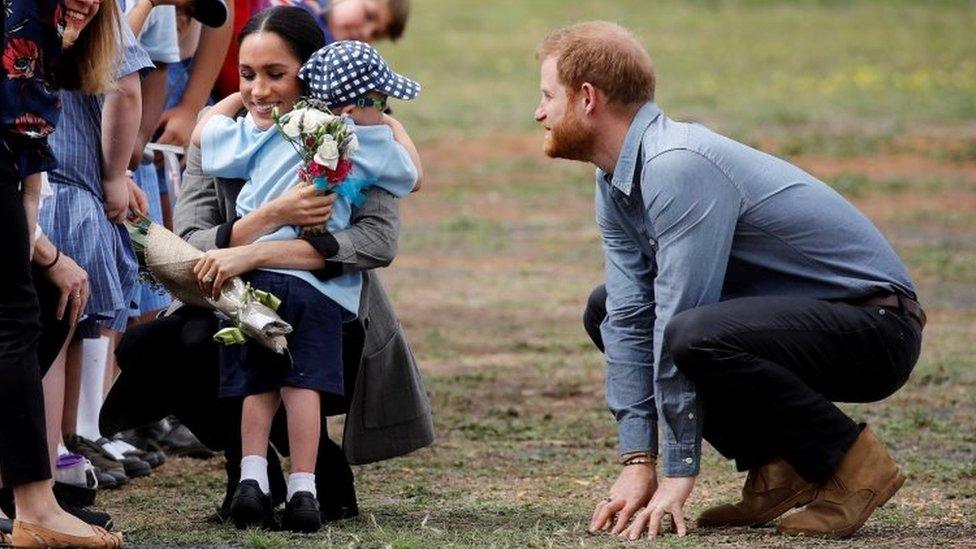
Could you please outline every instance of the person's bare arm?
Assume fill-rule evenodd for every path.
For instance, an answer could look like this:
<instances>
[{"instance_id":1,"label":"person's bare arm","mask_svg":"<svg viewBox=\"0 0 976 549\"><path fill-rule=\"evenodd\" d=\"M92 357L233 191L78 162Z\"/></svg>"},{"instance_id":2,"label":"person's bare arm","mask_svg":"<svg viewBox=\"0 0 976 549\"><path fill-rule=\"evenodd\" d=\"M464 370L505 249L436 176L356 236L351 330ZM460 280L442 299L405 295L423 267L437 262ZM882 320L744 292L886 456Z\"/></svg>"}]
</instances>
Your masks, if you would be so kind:
<instances>
[{"instance_id":1,"label":"person's bare arm","mask_svg":"<svg viewBox=\"0 0 976 549\"><path fill-rule=\"evenodd\" d=\"M27 225L29 233L30 251L30 257L33 257L35 250L35 241L34 236L37 229L38 212L41 193L41 173L34 173L25 177L22 182L22 201L27 221Z\"/></svg>"},{"instance_id":2,"label":"person's bare arm","mask_svg":"<svg viewBox=\"0 0 976 549\"><path fill-rule=\"evenodd\" d=\"M232 117L244 107L242 98L240 93L236 92L228 96L220 101L200 116L192 133L191 142L193 145L200 146L201 144L203 130L209 120L216 115L223 115L228 117Z\"/></svg>"},{"instance_id":3,"label":"person's bare arm","mask_svg":"<svg viewBox=\"0 0 976 549\"><path fill-rule=\"evenodd\" d=\"M159 139L159 143L174 144L185 148L189 145L197 114L203 108L211 91L228 50L233 33L234 9L234 2L229 0L226 4L228 14L227 21L219 28L205 27L202 31L188 83L180 103L163 113L159 124L164 130Z\"/></svg>"},{"instance_id":4,"label":"person's bare arm","mask_svg":"<svg viewBox=\"0 0 976 549\"><path fill-rule=\"evenodd\" d=\"M142 117L138 131L137 140L129 164L130 169L136 170L141 163L144 150L146 145L152 137L165 105L168 76L168 64L160 64L156 69L149 72L141 82L142 104Z\"/></svg>"},{"instance_id":5,"label":"person's bare arm","mask_svg":"<svg viewBox=\"0 0 976 549\"><path fill-rule=\"evenodd\" d=\"M256 242L241 246L208 250L193 268L202 286L208 289L216 299L225 281L232 277L246 273L259 268L280 268L316 271L325 267L325 259L308 241L298 240Z\"/></svg>"},{"instance_id":6,"label":"person's bare arm","mask_svg":"<svg viewBox=\"0 0 976 549\"><path fill-rule=\"evenodd\" d=\"M285 225L306 226L316 226L324 224L331 215L332 205L339 196L334 194L322 196L311 184L306 186L294 186L280 196L237 220L231 230L229 246L240 246L252 243L262 236L270 233Z\"/></svg>"},{"instance_id":7,"label":"person's bare arm","mask_svg":"<svg viewBox=\"0 0 976 549\"><path fill-rule=\"evenodd\" d=\"M109 218L118 223L124 221L130 201L130 193L125 172L134 148L141 118L132 113L141 113L142 109L140 81L138 73L132 73L118 80L116 89L105 96L101 124L101 133L103 190L105 194L105 207Z\"/></svg>"},{"instance_id":8,"label":"person's bare arm","mask_svg":"<svg viewBox=\"0 0 976 549\"><path fill-rule=\"evenodd\" d=\"M152 0L141 0L125 14L125 18L134 35L138 36L141 32L152 10L155 6Z\"/></svg>"},{"instance_id":9,"label":"person's bare arm","mask_svg":"<svg viewBox=\"0 0 976 549\"><path fill-rule=\"evenodd\" d=\"M406 150L417 171L417 179L412 192L418 192L422 187L423 175L423 171L421 159L417 148L402 124L397 120L391 116L383 114L384 123L388 125L393 132L394 139Z\"/></svg>"}]
</instances>

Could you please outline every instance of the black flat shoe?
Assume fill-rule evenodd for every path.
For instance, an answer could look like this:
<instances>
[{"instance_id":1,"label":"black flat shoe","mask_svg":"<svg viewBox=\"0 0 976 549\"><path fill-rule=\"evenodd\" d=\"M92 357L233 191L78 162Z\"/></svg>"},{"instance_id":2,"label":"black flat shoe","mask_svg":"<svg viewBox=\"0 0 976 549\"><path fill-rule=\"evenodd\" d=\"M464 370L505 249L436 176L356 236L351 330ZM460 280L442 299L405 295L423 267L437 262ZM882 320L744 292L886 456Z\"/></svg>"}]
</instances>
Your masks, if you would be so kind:
<instances>
[{"instance_id":1,"label":"black flat shoe","mask_svg":"<svg viewBox=\"0 0 976 549\"><path fill-rule=\"evenodd\" d=\"M321 528L322 520L318 503L312 493L307 491L299 491L292 495L291 499L286 504L282 524L283 528L290 531L300 533L312 533L316 532Z\"/></svg>"},{"instance_id":2,"label":"black flat shoe","mask_svg":"<svg viewBox=\"0 0 976 549\"><path fill-rule=\"evenodd\" d=\"M95 510L85 507L78 506L67 502L58 502L63 510L90 525L101 527L110 532L115 524L112 518L108 513Z\"/></svg>"},{"instance_id":3,"label":"black flat shoe","mask_svg":"<svg viewBox=\"0 0 976 549\"><path fill-rule=\"evenodd\" d=\"M65 502L84 507L93 505L98 491L94 488L83 487L72 484L54 481L53 492L58 502L63 503Z\"/></svg>"},{"instance_id":4,"label":"black flat shoe","mask_svg":"<svg viewBox=\"0 0 976 549\"><path fill-rule=\"evenodd\" d=\"M249 527L258 527L272 530L276 528L270 496L262 492L256 480L246 479L239 483L230 505L230 519L238 529L245 529Z\"/></svg>"}]
</instances>

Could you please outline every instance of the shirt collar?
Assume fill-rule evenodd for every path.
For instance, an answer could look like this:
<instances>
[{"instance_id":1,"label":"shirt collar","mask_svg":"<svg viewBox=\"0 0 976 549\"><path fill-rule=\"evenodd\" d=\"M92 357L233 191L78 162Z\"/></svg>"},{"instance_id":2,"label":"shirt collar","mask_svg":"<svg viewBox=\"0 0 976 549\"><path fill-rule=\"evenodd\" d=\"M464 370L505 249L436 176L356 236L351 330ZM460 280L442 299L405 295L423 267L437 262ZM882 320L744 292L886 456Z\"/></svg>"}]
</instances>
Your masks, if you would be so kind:
<instances>
[{"instance_id":1,"label":"shirt collar","mask_svg":"<svg viewBox=\"0 0 976 549\"><path fill-rule=\"evenodd\" d=\"M633 185L638 153L646 130L661 114L661 110L652 102L647 102L638 110L633 119L627 133L612 176L611 185L627 196L630 196ZM608 174L601 174L606 181Z\"/></svg>"}]
</instances>

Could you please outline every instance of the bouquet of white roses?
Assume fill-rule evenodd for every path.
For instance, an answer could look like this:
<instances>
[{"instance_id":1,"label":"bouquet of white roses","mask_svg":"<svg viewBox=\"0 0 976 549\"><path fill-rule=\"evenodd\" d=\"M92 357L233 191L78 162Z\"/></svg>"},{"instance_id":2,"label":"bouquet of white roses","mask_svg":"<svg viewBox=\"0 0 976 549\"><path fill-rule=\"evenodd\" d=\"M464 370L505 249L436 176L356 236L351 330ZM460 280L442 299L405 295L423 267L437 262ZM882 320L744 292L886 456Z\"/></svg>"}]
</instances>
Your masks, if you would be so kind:
<instances>
[{"instance_id":1,"label":"bouquet of white roses","mask_svg":"<svg viewBox=\"0 0 976 549\"><path fill-rule=\"evenodd\" d=\"M345 117L332 114L322 103L313 99L304 99L297 102L294 109L281 115L276 107L273 114L276 127L285 139L293 146L300 156L302 163L298 170L300 185L314 185L326 194L336 192L351 199L355 203L360 203L359 186L349 186L344 189L344 184L353 166L351 158L358 148L358 139L346 122ZM320 229L311 229L302 232L320 232L324 227Z\"/></svg>"}]
</instances>

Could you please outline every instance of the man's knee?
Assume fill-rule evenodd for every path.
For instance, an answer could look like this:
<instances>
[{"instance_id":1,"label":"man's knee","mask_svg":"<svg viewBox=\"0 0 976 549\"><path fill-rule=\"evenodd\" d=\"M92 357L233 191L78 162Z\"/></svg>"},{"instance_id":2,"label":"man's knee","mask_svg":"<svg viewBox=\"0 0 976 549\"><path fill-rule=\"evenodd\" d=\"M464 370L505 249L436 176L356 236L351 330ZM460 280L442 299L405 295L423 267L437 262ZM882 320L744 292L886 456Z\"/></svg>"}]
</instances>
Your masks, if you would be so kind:
<instances>
[{"instance_id":1,"label":"man's knee","mask_svg":"<svg viewBox=\"0 0 976 549\"><path fill-rule=\"evenodd\" d=\"M694 377L700 369L708 363L713 356L714 342L714 323L702 308L692 308L684 311L674 316L667 324L664 334L664 342L677 368L690 377Z\"/></svg>"},{"instance_id":2,"label":"man's knee","mask_svg":"<svg viewBox=\"0 0 976 549\"><path fill-rule=\"evenodd\" d=\"M603 353L604 349L600 327L606 316L606 304L607 294L605 285L601 284L594 288L589 297L583 317L583 321L584 329L598 349Z\"/></svg>"}]
</instances>

